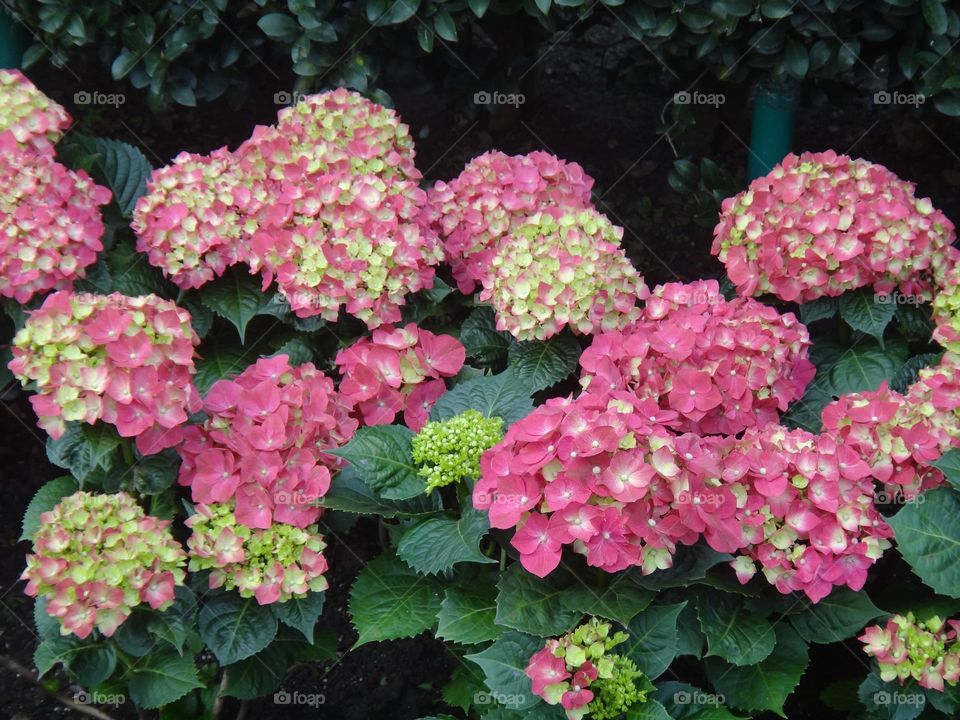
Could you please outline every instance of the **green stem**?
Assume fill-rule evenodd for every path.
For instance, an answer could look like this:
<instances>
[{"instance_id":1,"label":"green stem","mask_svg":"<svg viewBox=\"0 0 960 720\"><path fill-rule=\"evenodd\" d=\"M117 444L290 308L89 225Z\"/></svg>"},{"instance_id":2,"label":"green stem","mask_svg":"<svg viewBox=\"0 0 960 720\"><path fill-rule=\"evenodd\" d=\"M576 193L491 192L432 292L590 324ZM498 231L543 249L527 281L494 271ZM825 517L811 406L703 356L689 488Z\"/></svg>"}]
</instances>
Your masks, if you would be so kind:
<instances>
[{"instance_id":1,"label":"green stem","mask_svg":"<svg viewBox=\"0 0 960 720\"><path fill-rule=\"evenodd\" d=\"M134 456L132 441L127 438L122 438L120 445L125 463L131 466L136 463L135 454Z\"/></svg>"},{"instance_id":2,"label":"green stem","mask_svg":"<svg viewBox=\"0 0 960 720\"><path fill-rule=\"evenodd\" d=\"M501 572L504 571L506 564L506 554L505 549L501 548L500 553L500 557L499 568Z\"/></svg>"}]
</instances>

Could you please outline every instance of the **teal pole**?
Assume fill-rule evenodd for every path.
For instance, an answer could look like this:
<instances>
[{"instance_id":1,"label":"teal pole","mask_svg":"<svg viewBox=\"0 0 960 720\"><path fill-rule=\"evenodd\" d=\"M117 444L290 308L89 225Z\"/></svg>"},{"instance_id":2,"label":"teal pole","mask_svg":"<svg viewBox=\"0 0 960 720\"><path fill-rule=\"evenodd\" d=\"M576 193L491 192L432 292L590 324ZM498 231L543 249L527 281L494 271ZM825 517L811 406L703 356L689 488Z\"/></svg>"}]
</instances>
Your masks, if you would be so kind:
<instances>
[{"instance_id":1,"label":"teal pole","mask_svg":"<svg viewBox=\"0 0 960 720\"><path fill-rule=\"evenodd\" d=\"M796 107L799 95L800 83L792 79L778 79L768 75L760 80L757 86L753 108L747 173L749 182L756 178L766 174L793 149L793 141Z\"/></svg>"},{"instance_id":2,"label":"teal pole","mask_svg":"<svg viewBox=\"0 0 960 720\"><path fill-rule=\"evenodd\" d=\"M23 27L17 20L8 15L6 11L0 9L0 68L20 68L27 43Z\"/></svg>"}]
</instances>

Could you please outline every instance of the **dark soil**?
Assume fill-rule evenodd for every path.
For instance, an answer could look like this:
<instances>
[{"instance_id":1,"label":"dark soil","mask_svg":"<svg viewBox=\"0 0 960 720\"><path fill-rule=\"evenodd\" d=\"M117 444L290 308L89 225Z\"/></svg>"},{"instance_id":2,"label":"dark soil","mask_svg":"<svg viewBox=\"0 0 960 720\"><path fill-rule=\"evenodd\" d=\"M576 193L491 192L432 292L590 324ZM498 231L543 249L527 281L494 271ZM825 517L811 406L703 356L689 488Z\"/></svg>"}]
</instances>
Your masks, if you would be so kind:
<instances>
[{"instance_id":1,"label":"dark soil","mask_svg":"<svg viewBox=\"0 0 960 720\"><path fill-rule=\"evenodd\" d=\"M541 45L539 62L529 57L512 76L526 100L519 108L490 113L470 102L474 91L498 87L470 78L455 57L440 55L432 65L400 63L387 69L381 82L417 139L418 163L428 179L454 177L469 158L494 147L513 154L542 148L582 164L595 179L598 206L625 229L625 247L650 284L719 276L723 268L710 256L711 230L692 221L690 203L670 188L666 176L677 155L657 128L672 124L668 103L674 92L686 89L717 92L707 79L677 78L655 66L631 64L631 55L646 51L627 43L614 23L608 23ZM249 704L247 717L260 719L305 717L349 720L378 717L407 720L435 713L440 689L459 661L440 643L426 637L351 648L356 636L345 613L349 586L364 562L380 551L375 523L364 519L348 532L330 538L331 582L321 626L337 634L340 661L294 669L283 687L325 696L321 708L275 706L269 697ZM163 164L183 150L203 153L224 145L234 147L250 135L254 125L273 122L277 108L273 94L289 89L290 79L255 69L251 95L239 110L178 108L155 114L129 88L104 79L92 64L73 66L70 72L41 69L30 73L43 90L71 109L80 132L115 137L139 146L155 165ZM928 196L955 221L960 219L960 140L957 123L930 112L920 116L901 109L872 105L872 90L829 92L830 88L808 87L798 114L796 150L832 148L887 165L901 177L918 182L920 195ZM16 391L8 391L0 408L0 473L5 494L0 523L0 601L2 653L30 668L36 640L32 628L32 602L22 594L18 579L27 545L17 543L22 513L38 486L60 473L45 460L42 438L27 401ZM740 178L745 172L749 131L747 87L723 86L726 101L718 111L700 112L695 126L670 138L680 155L707 155ZM845 674L863 677L843 647L814 647L810 671L787 706L791 720L833 717L817 697L826 685ZM0 718L79 718L31 684L5 670L0 671ZM75 107L74 91L126 92L126 102L120 109ZM113 713L115 717L136 717L129 705Z\"/></svg>"}]
</instances>

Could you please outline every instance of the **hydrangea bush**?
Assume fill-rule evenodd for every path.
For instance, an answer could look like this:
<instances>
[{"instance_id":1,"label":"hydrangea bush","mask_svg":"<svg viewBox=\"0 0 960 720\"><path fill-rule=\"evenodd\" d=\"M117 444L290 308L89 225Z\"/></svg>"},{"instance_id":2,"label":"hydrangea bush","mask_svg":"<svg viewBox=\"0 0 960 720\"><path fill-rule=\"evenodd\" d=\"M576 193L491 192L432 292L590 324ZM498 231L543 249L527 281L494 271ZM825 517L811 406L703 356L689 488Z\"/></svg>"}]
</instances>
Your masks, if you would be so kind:
<instances>
[{"instance_id":1,"label":"hydrangea bush","mask_svg":"<svg viewBox=\"0 0 960 720\"><path fill-rule=\"evenodd\" d=\"M423 186L410 131L394 112L344 89L303 98L235 150L180 155L163 169L94 165L92 178L54 159L52 144L67 120L23 78L2 74L5 243L0 282L14 331L10 369L30 394L51 461L69 473L41 487L24 516L27 593L37 597L37 670L50 682L126 694L143 716L215 718L249 711L242 704L278 691L293 665L332 661L354 646L425 635L459 661L450 678L439 678L436 717L628 720L784 715L816 696L870 720L890 717L888 698L909 697L930 718L960 714L956 621L960 569L955 552L960 500L960 389L957 349L959 261L950 220L884 167L828 152L793 156L723 206L714 237L729 278L671 282L649 291L621 245L622 232L591 204L592 181L579 166L543 152L511 157L495 151L470 161L457 178ZM813 644L850 648L858 635L876 664L841 668L841 684L819 689L819 673L806 673ZM334 637L335 614L346 607L356 637ZM360 553L346 540L363 535Z\"/></svg>"}]
</instances>

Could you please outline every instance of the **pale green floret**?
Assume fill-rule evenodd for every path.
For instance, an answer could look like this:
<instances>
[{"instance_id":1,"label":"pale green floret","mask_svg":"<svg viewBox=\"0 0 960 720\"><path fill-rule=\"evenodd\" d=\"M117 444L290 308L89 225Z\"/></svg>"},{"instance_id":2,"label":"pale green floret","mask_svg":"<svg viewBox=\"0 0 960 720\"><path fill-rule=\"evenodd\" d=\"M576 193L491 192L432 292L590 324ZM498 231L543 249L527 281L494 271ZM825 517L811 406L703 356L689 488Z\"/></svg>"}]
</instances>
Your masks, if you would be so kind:
<instances>
[{"instance_id":1,"label":"pale green floret","mask_svg":"<svg viewBox=\"0 0 960 720\"><path fill-rule=\"evenodd\" d=\"M468 479L477 479L480 475L480 458L484 452L498 443L503 438L503 421L500 417L486 418L478 410L469 410L448 420L440 422L429 422L413 439L412 460L420 466L419 475L426 479L428 495L434 488L445 486Z\"/></svg>"}]
</instances>

